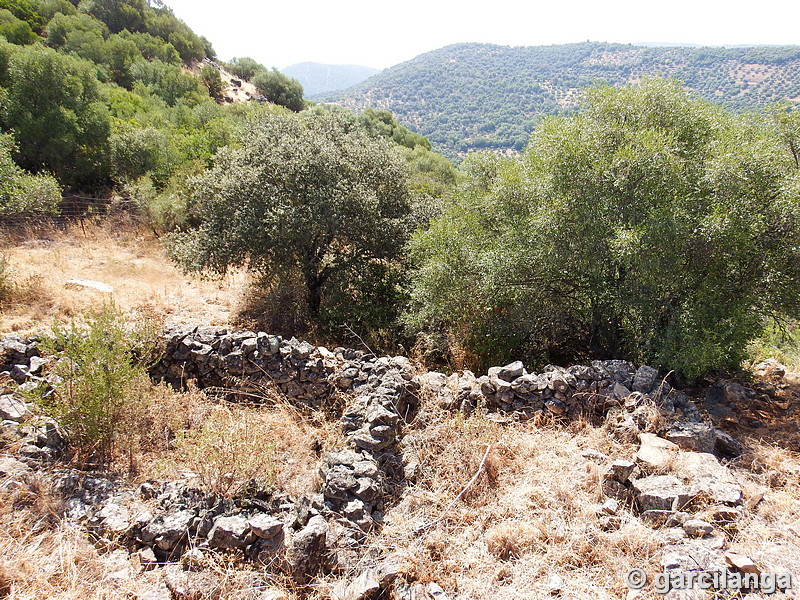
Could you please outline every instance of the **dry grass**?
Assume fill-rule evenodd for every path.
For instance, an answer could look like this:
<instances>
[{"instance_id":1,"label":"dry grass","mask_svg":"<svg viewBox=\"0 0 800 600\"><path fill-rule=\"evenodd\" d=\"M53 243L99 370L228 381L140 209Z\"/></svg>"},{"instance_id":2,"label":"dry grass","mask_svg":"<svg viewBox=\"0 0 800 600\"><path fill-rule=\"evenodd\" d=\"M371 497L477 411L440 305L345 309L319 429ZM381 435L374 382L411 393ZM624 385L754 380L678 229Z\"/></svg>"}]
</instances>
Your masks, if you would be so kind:
<instances>
[{"instance_id":1,"label":"dry grass","mask_svg":"<svg viewBox=\"0 0 800 600\"><path fill-rule=\"evenodd\" d=\"M49 324L55 319L64 321L111 298L119 308L128 311L146 311L157 316L159 320L208 325L231 323L237 301L248 280L244 272L233 273L218 280L210 280L183 273L168 261L159 240L150 233L126 223L95 224L86 221L83 226L73 225L64 230L52 228L28 231L6 230L0 236L5 242L0 250L7 256L16 286L12 300L0 313L0 331L28 332ZM64 288L64 283L71 279L85 279L103 282L114 287L113 295L88 289L74 290Z\"/></svg>"},{"instance_id":2,"label":"dry grass","mask_svg":"<svg viewBox=\"0 0 800 600\"><path fill-rule=\"evenodd\" d=\"M176 392L164 386L155 386L146 413L141 415L133 469L134 481L155 477L165 479L196 479L203 486L223 494L233 494L252 479L272 489L276 489L295 497L315 491L319 486L316 466L322 453L340 447L344 444L338 423L303 413L293 407L275 391L264 390L261 403L248 405L223 401L196 390L185 393ZM129 461L129 455L119 455L118 465L121 470Z\"/></svg>"},{"instance_id":3,"label":"dry grass","mask_svg":"<svg viewBox=\"0 0 800 600\"><path fill-rule=\"evenodd\" d=\"M493 423L474 419L467 423L450 422L452 440L445 436L446 422L435 427L442 445L436 446L431 456L439 455L420 484L408 491L406 499L387 515L392 523L383 536L388 540L399 539L405 553L418 557L417 574L421 580L436 581L457 598L518 598L524 589L526 598L550 597L545 585L551 572L559 573L579 597L611 597L622 591L624 572L636 566L645 568L659 547L656 534L632 517L623 518L623 527L614 533L601 531L595 512L600 500L600 482L597 466L580 455L587 448L628 457L632 449L612 443L602 430L578 425L571 431L555 424L537 428L519 423L502 428ZM418 535L407 535L425 521L437 516L472 475L476 457L484 447L482 436L491 437L496 449L492 475L484 477L480 492L458 503L440 523ZM472 439L472 450L464 442Z\"/></svg>"}]
</instances>

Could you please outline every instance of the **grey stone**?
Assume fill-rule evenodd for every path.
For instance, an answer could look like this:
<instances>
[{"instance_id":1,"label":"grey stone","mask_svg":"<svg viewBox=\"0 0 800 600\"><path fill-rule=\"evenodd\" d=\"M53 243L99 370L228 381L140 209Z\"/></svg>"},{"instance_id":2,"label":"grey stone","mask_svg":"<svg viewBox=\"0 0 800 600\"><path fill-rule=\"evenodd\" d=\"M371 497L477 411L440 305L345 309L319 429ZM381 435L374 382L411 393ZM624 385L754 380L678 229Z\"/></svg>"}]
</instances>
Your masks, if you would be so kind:
<instances>
[{"instance_id":1,"label":"grey stone","mask_svg":"<svg viewBox=\"0 0 800 600\"><path fill-rule=\"evenodd\" d=\"M101 520L101 526L107 532L117 535L119 535L129 530L131 526L131 518L128 509L114 502L109 502L97 513L97 518Z\"/></svg>"},{"instance_id":2,"label":"grey stone","mask_svg":"<svg viewBox=\"0 0 800 600\"><path fill-rule=\"evenodd\" d=\"M650 467L657 468L665 466L678 452L679 447L674 443L650 433L639 433L640 446L636 455L636 460Z\"/></svg>"},{"instance_id":3,"label":"grey stone","mask_svg":"<svg viewBox=\"0 0 800 600\"><path fill-rule=\"evenodd\" d=\"M132 555L137 559L143 570L148 570L154 568L158 561L151 547L145 547Z\"/></svg>"},{"instance_id":4,"label":"grey stone","mask_svg":"<svg viewBox=\"0 0 800 600\"><path fill-rule=\"evenodd\" d=\"M636 494L638 504L641 511L654 510L680 510L687 504L691 497L688 488L672 475L655 475L633 481L633 488Z\"/></svg>"},{"instance_id":5,"label":"grey stone","mask_svg":"<svg viewBox=\"0 0 800 600\"><path fill-rule=\"evenodd\" d=\"M9 420L17 422L21 422L32 416L32 414L25 404L25 402L12 395L2 395L0 398L0 419L5 420Z\"/></svg>"},{"instance_id":6,"label":"grey stone","mask_svg":"<svg viewBox=\"0 0 800 600\"><path fill-rule=\"evenodd\" d=\"M166 583L162 582L155 584L141 584L138 588L136 594L136 600L172 600L172 594Z\"/></svg>"},{"instance_id":7,"label":"grey stone","mask_svg":"<svg viewBox=\"0 0 800 600\"><path fill-rule=\"evenodd\" d=\"M618 499L610 498L605 501L603 505L600 507L599 512L606 515L614 515L618 512L620 507Z\"/></svg>"},{"instance_id":8,"label":"grey stone","mask_svg":"<svg viewBox=\"0 0 800 600\"><path fill-rule=\"evenodd\" d=\"M284 524L279 518L266 514L259 514L248 519L247 523L252 531L257 537L270 540L280 538L284 535Z\"/></svg>"},{"instance_id":9,"label":"grey stone","mask_svg":"<svg viewBox=\"0 0 800 600\"><path fill-rule=\"evenodd\" d=\"M787 371L786 367L774 359L770 358L755 365L752 370L754 375L762 379L778 379L783 378Z\"/></svg>"},{"instance_id":10,"label":"grey stone","mask_svg":"<svg viewBox=\"0 0 800 600\"><path fill-rule=\"evenodd\" d=\"M224 517L215 518L213 526L208 535L208 542L210 547L224 550L241 549L245 548L254 541L255 535L252 531L248 522L245 518L237 516Z\"/></svg>"},{"instance_id":11,"label":"grey stone","mask_svg":"<svg viewBox=\"0 0 800 600\"><path fill-rule=\"evenodd\" d=\"M664 434L665 439L669 440L685 450L708 453L714 451L717 439L716 429L704 423L678 422Z\"/></svg>"},{"instance_id":12,"label":"grey stone","mask_svg":"<svg viewBox=\"0 0 800 600\"><path fill-rule=\"evenodd\" d=\"M299 581L306 582L320 570L324 563L324 557L328 527L327 523L322 516L318 515L311 518L306 526L291 538L288 544L286 552L286 560L293 577Z\"/></svg>"},{"instance_id":13,"label":"grey stone","mask_svg":"<svg viewBox=\"0 0 800 600\"><path fill-rule=\"evenodd\" d=\"M701 496L718 504L739 505L743 500L742 488L727 468L723 466L713 454L707 453L688 452L679 454L674 461L674 469L690 481L689 492L692 497Z\"/></svg>"},{"instance_id":14,"label":"grey stone","mask_svg":"<svg viewBox=\"0 0 800 600\"><path fill-rule=\"evenodd\" d=\"M674 517L675 512L671 510L652 509L643 511L639 516L640 521L653 528L660 528L666 526L668 521Z\"/></svg>"},{"instance_id":15,"label":"grey stone","mask_svg":"<svg viewBox=\"0 0 800 600\"><path fill-rule=\"evenodd\" d=\"M659 375L657 369L644 365L637 369L633 377L632 390L645 394L646 394L653 390L659 379Z\"/></svg>"},{"instance_id":16,"label":"grey stone","mask_svg":"<svg viewBox=\"0 0 800 600\"><path fill-rule=\"evenodd\" d=\"M141 530L140 539L145 543L154 543L160 550L167 551L173 550L180 543L188 537L190 527L195 518L194 512L189 510L181 510L163 517L158 517Z\"/></svg>"},{"instance_id":17,"label":"grey stone","mask_svg":"<svg viewBox=\"0 0 800 600\"><path fill-rule=\"evenodd\" d=\"M602 483L602 490L604 494L610 498L614 498L623 502L628 502L631 498L631 491L623 484L613 479L604 479Z\"/></svg>"},{"instance_id":18,"label":"grey stone","mask_svg":"<svg viewBox=\"0 0 800 600\"><path fill-rule=\"evenodd\" d=\"M615 460L609 467L605 475L606 478L613 479L623 484L624 484L628 481L636 466L633 462L625 460Z\"/></svg>"},{"instance_id":19,"label":"grey stone","mask_svg":"<svg viewBox=\"0 0 800 600\"><path fill-rule=\"evenodd\" d=\"M745 449L743 445L728 434L720 430L716 430L716 435L715 452L719 455L732 458L737 457L744 453Z\"/></svg>"},{"instance_id":20,"label":"grey stone","mask_svg":"<svg viewBox=\"0 0 800 600\"><path fill-rule=\"evenodd\" d=\"M711 534L714 529L712 525L704 521L697 519L689 519L683 523L683 529L689 537L704 537Z\"/></svg>"},{"instance_id":21,"label":"grey stone","mask_svg":"<svg viewBox=\"0 0 800 600\"><path fill-rule=\"evenodd\" d=\"M497 372L497 377L502 380L509 383L520 377L524 374L524 364L520 361L516 361L499 368Z\"/></svg>"}]
</instances>

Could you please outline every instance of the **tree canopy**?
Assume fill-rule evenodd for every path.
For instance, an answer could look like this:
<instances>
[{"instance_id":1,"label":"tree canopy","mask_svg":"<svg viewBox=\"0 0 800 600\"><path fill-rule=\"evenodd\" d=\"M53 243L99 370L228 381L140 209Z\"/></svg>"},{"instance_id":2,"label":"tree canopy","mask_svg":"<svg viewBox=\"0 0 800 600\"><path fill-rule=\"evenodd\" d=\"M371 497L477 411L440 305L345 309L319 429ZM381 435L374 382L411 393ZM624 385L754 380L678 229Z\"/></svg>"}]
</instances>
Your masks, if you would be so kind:
<instances>
[{"instance_id":1,"label":"tree canopy","mask_svg":"<svg viewBox=\"0 0 800 600\"><path fill-rule=\"evenodd\" d=\"M764 314L800 314L800 175L791 152L767 119L733 116L682 89L677 81L653 80L619 89L601 86L587 93L585 110L571 117L549 117L538 126L521 160L476 156L464 164L465 179L441 218L415 237L412 247L417 266L408 321L417 330L455 335L477 359L492 362L511 356L527 356L544 362L590 356L626 357L694 376L711 368L736 366L748 341L758 332Z\"/></svg>"},{"instance_id":2,"label":"tree canopy","mask_svg":"<svg viewBox=\"0 0 800 600\"><path fill-rule=\"evenodd\" d=\"M266 115L249 125L238 148L226 147L217 154L212 168L192 182L189 209L200 226L176 238L175 253L186 267L222 272L232 266L243 266L284 283L300 280L306 292L306 308L312 317L320 317L321 312L342 309L351 313L357 303L351 294L341 292L383 270L380 265L399 256L409 233L410 206L404 164L385 140L373 138L351 121L333 114L305 113L298 115Z\"/></svg>"}]
</instances>

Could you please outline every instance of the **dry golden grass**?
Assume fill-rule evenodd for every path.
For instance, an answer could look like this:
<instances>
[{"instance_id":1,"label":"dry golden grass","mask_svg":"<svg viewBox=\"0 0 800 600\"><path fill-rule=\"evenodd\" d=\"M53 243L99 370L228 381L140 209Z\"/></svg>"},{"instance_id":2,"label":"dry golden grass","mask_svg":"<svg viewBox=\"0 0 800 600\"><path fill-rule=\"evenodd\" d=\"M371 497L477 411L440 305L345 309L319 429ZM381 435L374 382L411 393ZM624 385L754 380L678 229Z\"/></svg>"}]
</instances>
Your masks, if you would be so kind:
<instances>
[{"instance_id":1,"label":"dry golden grass","mask_svg":"<svg viewBox=\"0 0 800 600\"><path fill-rule=\"evenodd\" d=\"M293 407L275 391L264 390L259 403L245 404L228 402L196 390L185 393L176 392L163 385L154 387L136 429L129 432L135 439L132 445L135 449L132 458L125 453L118 455L116 467L123 472L133 461L135 469L127 469L135 482L149 478L174 479L196 479L200 485L224 494L233 494L251 479L295 497L315 491L319 486L317 466L322 453L341 447L344 442L338 422L303 413Z\"/></svg>"},{"instance_id":2,"label":"dry golden grass","mask_svg":"<svg viewBox=\"0 0 800 600\"><path fill-rule=\"evenodd\" d=\"M230 323L239 297L249 281L244 272L232 273L218 280L204 279L195 275L186 275L166 258L161 243L151 233L125 222L97 224L88 221L81 225L72 225L63 230L52 228L27 231L5 230L0 237L4 242L0 250L7 256L16 285L13 301L0 312L0 331L28 332L51 324L54 319L63 321L112 299L119 308L128 311L144 310L158 317L160 321L210 325ZM72 278L98 281L111 285L115 291L109 294L87 289L80 290L66 289L63 284Z\"/></svg>"}]
</instances>

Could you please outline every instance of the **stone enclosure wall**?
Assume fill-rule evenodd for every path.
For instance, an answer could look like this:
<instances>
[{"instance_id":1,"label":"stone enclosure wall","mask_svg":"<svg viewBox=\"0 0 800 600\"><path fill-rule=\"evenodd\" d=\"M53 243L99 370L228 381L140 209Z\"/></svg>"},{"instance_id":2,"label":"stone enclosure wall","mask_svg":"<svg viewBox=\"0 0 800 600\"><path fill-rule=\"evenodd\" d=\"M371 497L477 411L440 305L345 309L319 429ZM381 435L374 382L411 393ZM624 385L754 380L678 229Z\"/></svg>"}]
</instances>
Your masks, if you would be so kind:
<instances>
[{"instance_id":1,"label":"stone enclosure wall","mask_svg":"<svg viewBox=\"0 0 800 600\"><path fill-rule=\"evenodd\" d=\"M493 368L479 377L467 370L449 375L433 372L419 373L405 357L378 357L354 349L317 347L293 338L288 340L262 332L236 331L218 327L174 328L167 331L164 355L151 369L151 377L179 388L191 385L236 397L267 398L266 389L276 389L301 410L325 412L340 419L346 446L322 456L319 468L322 484L319 493L302 499L279 495L224 501L182 483L148 483L133 491L101 478L68 470L55 478L67 501L68 513L102 534L121 540L144 561L167 562L202 552L204 548L239 552L263 564L271 564L302 582L321 570L344 572L357 567L365 535L382 524L384 512L414 480L418 464L412 447L403 440L425 396L446 410L478 411L496 420L524 420L544 417L568 419L589 414L603 414L613 428L639 433L641 446L636 462L657 466L663 455L681 448L706 453L708 477L692 488L665 477L632 476L635 463L611 464L602 487L609 501L603 527L616 528L617 501L636 507L642 517L656 523L690 518L683 508L688 498L701 492L717 499L723 512L741 505L741 493L730 483L720 487L722 476L716 457L741 453L742 447L728 435L703 422L698 407L688 397L671 387L655 369L622 361L600 361L564 368L549 365L540 373L528 373L521 362ZM63 444L55 422L25 423L32 412L12 393L0 396L5 428L13 429L29 451L20 460L53 461ZM8 336L0 340L0 369L22 385L58 384L39 375L45 363L32 341ZM643 433L653 405L672 417L660 437ZM389 573L395 564L390 561L383 567Z\"/></svg>"}]
</instances>

